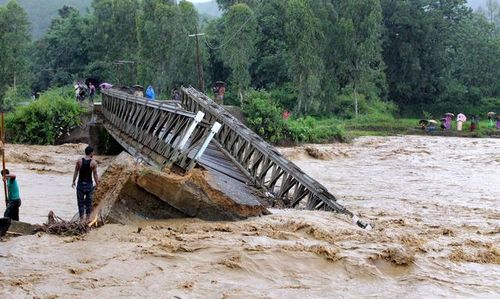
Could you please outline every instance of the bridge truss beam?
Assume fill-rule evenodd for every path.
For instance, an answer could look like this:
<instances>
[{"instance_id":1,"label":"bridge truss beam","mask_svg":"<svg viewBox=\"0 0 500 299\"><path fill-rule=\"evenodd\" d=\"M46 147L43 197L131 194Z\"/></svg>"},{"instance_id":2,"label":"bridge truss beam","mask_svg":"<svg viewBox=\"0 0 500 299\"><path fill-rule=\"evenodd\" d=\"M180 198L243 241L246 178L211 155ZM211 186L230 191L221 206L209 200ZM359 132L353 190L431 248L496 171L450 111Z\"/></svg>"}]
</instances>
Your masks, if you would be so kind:
<instances>
[{"instance_id":1,"label":"bridge truss beam","mask_svg":"<svg viewBox=\"0 0 500 299\"><path fill-rule=\"evenodd\" d=\"M182 109L175 102L165 102L151 101L145 98L135 96L115 90L103 90L102 95L102 112L107 121L104 125L110 134L130 153L161 169L169 168L174 165L187 172L194 167L208 144L218 130L220 125L214 124L213 128L203 122L204 112L191 113Z\"/></svg>"},{"instance_id":2,"label":"bridge truss beam","mask_svg":"<svg viewBox=\"0 0 500 299\"><path fill-rule=\"evenodd\" d=\"M296 165L282 156L278 151L249 129L222 107L202 93L191 87L187 88L181 88L183 106L189 111L203 111L209 123L222 123L221 131L215 136L215 141L220 150L230 157L253 184L263 189L270 198L272 206L292 208L300 207L308 209L334 211L349 216L359 227L371 229L370 225L364 223L356 216L339 203L335 197L321 184L306 174Z\"/></svg>"}]
</instances>

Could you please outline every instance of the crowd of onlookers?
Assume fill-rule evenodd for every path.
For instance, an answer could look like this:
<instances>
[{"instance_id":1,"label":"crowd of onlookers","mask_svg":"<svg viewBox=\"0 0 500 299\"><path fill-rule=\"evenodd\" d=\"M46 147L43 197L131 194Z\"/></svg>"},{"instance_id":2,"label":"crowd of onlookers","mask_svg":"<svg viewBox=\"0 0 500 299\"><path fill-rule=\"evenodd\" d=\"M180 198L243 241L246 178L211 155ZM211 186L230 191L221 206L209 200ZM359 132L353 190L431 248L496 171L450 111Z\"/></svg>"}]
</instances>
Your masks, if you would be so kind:
<instances>
[{"instance_id":1,"label":"crowd of onlookers","mask_svg":"<svg viewBox=\"0 0 500 299\"><path fill-rule=\"evenodd\" d=\"M427 120L423 119L419 121L419 127L423 130L430 132L434 131L438 129L438 122L433 119ZM440 120L439 128L443 130L451 130L452 126L453 118L456 116L452 113L446 113ZM494 112L490 112L486 114L488 119L487 128L493 128L500 129L500 115L498 115ZM464 126L468 119L466 115L460 112L456 117L456 131L462 131ZM474 132L479 126L480 117L474 114L469 117L470 124L469 128L470 132Z\"/></svg>"}]
</instances>

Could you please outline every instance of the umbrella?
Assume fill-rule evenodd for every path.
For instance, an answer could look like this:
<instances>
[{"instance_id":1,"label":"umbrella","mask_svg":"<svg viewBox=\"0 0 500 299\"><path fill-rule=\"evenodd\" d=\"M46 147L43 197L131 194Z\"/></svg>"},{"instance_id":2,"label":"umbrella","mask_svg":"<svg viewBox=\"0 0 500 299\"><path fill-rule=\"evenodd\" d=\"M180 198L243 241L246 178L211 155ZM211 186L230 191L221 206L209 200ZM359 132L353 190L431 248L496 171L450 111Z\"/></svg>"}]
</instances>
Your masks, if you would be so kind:
<instances>
[{"instance_id":1,"label":"umbrella","mask_svg":"<svg viewBox=\"0 0 500 299\"><path fill-rule=\"evenodd\" d=\"M214 84L219 85L226 85L226 83L222 81L218 81Z\"/></svg>"},{"instance_id":2,"label":"umbrella","mask_svg":"<svg viewBox=\"0 0 500 299\"><path fill-rule=\"evenodd\" d=\"M496 113L494 112L490 112L486 115L491 116L496 115Z\"/></svg>"},{"instance_id":3,"label":"umbrella","mask_svg":"<svg viewBox=\"0 0 500 299\"><path fill-rule=\"evenodd\" d=\"M459 113L457 116L457 121L466 122L467 118L463 113Z\"/></svg>"},{"instance_id":4,"label":"umbrella","mask_svg":"<svg viewBox=\"0 0 500 299\"><path fill-rule=\"evenodd\" d=\"M144 87L140 85L134 85L133 88L136 89L144 90Z\"/></svg>"},{"instance_id":5,"label":"umbrella","mask_svg":"<svg viewBox=\"0 0 500 299\"><path fill-rule=\"evenodd\" d=\"M456 116L452 113L446 113L445 116L453 116L451 117Z\"/></svg>"},{"instance_id":6,"label":"umbrella","mask_svg":"<svg viewBox=\"0 0 500 299\"><path fill-rule=\"evenodd\" d=\"M437 121L433 120L429 120L428 122L433 124L437 124Z\"/></svg>"},{"instance_id":7,"label":"umbrella","mask_svg":"<svg viewBox=\"0 0 500 299\"><path fill-rule=\"evenodd\" d=\"M110 89L114 86L111 84L107 83L103 83L98 86L102 89Z\"/></svg>"}]
</instances>

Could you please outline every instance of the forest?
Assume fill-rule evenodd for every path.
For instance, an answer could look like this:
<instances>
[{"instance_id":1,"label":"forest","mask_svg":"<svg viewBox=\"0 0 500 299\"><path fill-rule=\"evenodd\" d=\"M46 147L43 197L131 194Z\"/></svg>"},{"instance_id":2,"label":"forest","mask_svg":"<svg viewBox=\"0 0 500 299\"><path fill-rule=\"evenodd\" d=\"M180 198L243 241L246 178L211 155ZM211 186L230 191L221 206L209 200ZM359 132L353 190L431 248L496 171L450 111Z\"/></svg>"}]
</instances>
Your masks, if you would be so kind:
<instances>
[{"instance_id":1,"label":"forest","mask_svg":"<svg viewBox=\"0 0 500 299\"><path fill-rule=\"evenodd\" d=\"M223 16L216 18L201 17L191 2L166 0L93 0L87 13L76 7L64 5L42 38L33 39L27 14L16 1L12 0L0 7L0 95L7 111L17 99L39 91L73 84L77 80L91 78L116 84L153 86L160 97L168 98L173 87L184 85L198 86L196 63L196 39L187 35L204 32L199 41L207 93L215 81L228 82L226 104L237 105L254 112L249 121L264 127L263 118L270 124L284 109L292 112L293 117L302 121L294 126L301 127L309 119L350 119L365 115L390 115L419 117L451 111L478 113L500 108L500 1L492 0L479 12L475 12L462 0L217 0ZM262 133L277 138L271 128ZM117 61L128 61L132 63L121 64Z\"/></svg>"}]
</instances>

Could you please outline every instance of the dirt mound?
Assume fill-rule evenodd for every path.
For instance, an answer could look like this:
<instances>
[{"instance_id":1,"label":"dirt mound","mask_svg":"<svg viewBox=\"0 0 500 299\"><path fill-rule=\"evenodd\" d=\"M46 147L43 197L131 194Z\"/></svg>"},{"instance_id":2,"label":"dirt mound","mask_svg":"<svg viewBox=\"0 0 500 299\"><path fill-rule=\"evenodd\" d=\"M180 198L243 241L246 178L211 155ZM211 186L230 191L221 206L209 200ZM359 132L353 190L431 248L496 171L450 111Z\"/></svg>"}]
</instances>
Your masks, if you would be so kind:
<instances>
[{"instance_id":1,"label":"dirt mound","mask_svg":"<svg viewBox=\"0 0 500 299\"><path fill-rule=\"evenodd\" d=\"M126 223L146 219L165 219L187 217L195 217L206 220L236 220L254 216L270 214L258 201L250 199L234 199L219 188L217 184L213 183L208 172L196 169L183 176L172 172L170 173L156 170L136 163L130 155L122 152L108 168L102 177L100 185L95 194L94 205L95 212L92 218L98 216L111 222Z\"/></svg>"}]
</instances>

